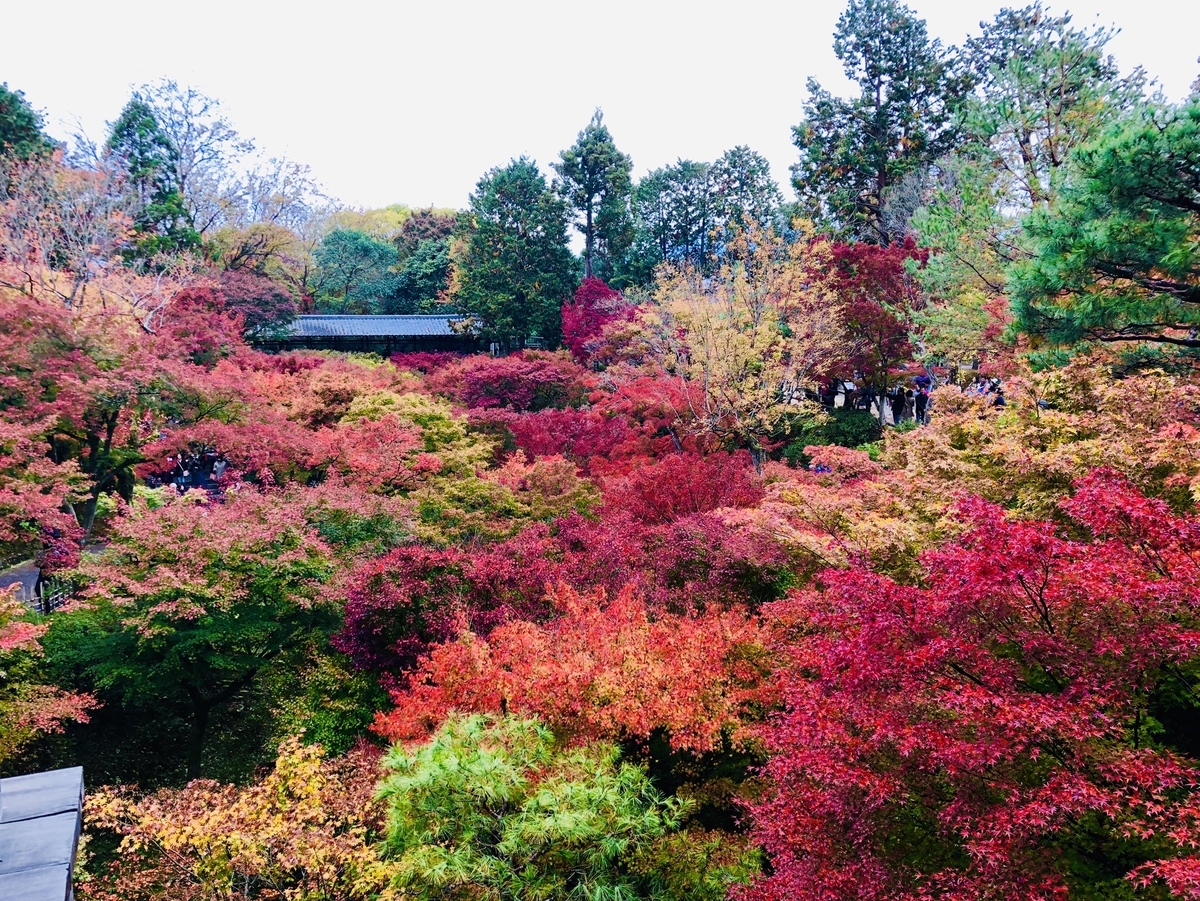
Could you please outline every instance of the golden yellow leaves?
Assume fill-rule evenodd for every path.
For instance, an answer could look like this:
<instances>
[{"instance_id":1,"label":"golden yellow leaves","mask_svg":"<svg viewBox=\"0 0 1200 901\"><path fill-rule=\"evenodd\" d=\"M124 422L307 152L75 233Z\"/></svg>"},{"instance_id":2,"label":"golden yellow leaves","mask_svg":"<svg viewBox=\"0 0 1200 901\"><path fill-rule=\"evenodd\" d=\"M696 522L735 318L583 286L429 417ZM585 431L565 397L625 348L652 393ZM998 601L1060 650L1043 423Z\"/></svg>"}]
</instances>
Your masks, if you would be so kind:
<instances>
[{"instance_id":1,"label":"golden yellow leaves","mask_svg":"<svg viewBox=\"0 0 1200 901\"><path fill-rule=\"evenodd\" d=\"M373 796L376 773L372 761L362 753L335 761L326 760L320 746L303 745L298 737L282 743L274 770L261 782L242 789L200 779L177 791L165 790L139 799L121 789L102 789L89 795L86 810L88 829L109 829L121 835L121 859L104 887L89 883L80 894L100 901L170 896L174 899L213 899L241 901L250 897L285 901L353 901L387 898L391 869L380 857L374 842L380 823Z\"/></svg>"}]
</instances>

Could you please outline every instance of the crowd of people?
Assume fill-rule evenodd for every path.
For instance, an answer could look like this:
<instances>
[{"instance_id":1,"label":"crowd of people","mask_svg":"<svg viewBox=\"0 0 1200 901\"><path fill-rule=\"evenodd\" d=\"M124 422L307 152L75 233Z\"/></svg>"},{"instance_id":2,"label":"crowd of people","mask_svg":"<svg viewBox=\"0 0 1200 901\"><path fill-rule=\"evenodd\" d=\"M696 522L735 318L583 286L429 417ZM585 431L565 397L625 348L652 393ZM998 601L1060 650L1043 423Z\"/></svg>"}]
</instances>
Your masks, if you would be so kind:
<instances>
[{"instance_id":1,"label":"crowd of people","mask_svg":"<svg viewBox=\"0 0 1200 901\"><path fill-rule=\"evenodd\" d=\"M965 393L985 398L989 406L1004 407L1006 403L1002 383L998 378L986 378L976 374L971 382L963 389Z\"/></svg>"},{"instance_id":2,"label":"crowd of people","mask_svg":"<svg viewBox=\"0 0 1200 901\"><path fill-rule=\"evenodd\" d=\"M880 392L870 383L844 382L831 384L822 397L823 404L830 409L837 408L867 411L879 416L879 404L883 403L884 419L894 426L910 420L922 425L928 422L932 381L927 376L919 376L909 384L899 383Z\"/></svg>"},{"instance_id":3,"label":"crowd of people","mask_svg":"<svg viewBox=\"0 0 1200 901\"><path fill-rule=\"evenodd\" d=\"M821 402L829 409L839 408L866 411L879 417L882 403L883 420L888 424L897 426L910 421L919 425L928 424L931 410L931 391L940 385L929 376L921 375L906 383L901 382L880 391L868 381L831 382L822 393ZM1006 403L1002 382L997 378L990 378L975 374L970 382L962 387L963 392L985 398L989 406L1004 407Z\"/></svg>"},{"instance_id":4,"label":"crowd of people","mask_svg":"<svg viewBox=\"0 0 1200 901\"><path fill-rule=\"evenodd\" d=\"M228 462L224 454L211 447L190 448L180 454L167 457L168 470L159 476L147 478L147 483L152 487L164 484L172 484L180 495L191 489L214 490L219 489L228 467Z\"/></svg>"},{"instance_id":5,"label":"crowd of people","mask_svg":"<svg viewBox=\"0 0 1200 901\"><path fill-rule=\"evenodd\" d=\"M928 384L918 384L911 387L900 385L893 386L884 394L883 401L890 411L893 425L898 425L911 420L922 426L928 422L929 412L930 390Z\"/></svg>"}]
</instances>

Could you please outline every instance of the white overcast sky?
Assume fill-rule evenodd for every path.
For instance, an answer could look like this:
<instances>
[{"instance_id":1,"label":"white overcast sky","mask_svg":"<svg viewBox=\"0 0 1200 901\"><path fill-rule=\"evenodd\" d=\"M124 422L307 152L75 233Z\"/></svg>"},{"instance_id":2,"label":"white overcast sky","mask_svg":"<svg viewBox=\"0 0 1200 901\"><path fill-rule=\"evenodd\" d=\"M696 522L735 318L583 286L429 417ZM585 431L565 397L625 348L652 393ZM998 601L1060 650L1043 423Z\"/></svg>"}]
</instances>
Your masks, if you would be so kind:
<instances>
[{"instance_id":1,"label":"white overcast sky","mask_svg":"<svg viewBox=\"0 0 1200 901\"><path fill-rule=\"evenodd\" d=\"M791 197L788 166L795 158L789 127L800 120L808 75L841 92L847 86L831 48L831 35L845 0L819 2L608 0L569 3L532 0L281 3L270 0L183 2L0 0L0 78L45 113L49 132L65 138L79 121L93 138L103 138L106 121L116 118L133 86L167 76L218 98L231 122L265 152L307 163L330 194L352 205L381 206L394 202L461 207L484 171L524 153L544 167L569 145L599 105L620 149L632 155L637 174L685 158L708 161L736 144L748 144L771 160L774 175ZM1124 70L1143 64L1171 100L1180 99L1200 70L1200 3L1195 0L1081 0L1050 8L1072 12L1075 23L1115 24L1123 30L1109 45ZM1026 0L909 0L935 37L956 44L1004 5L1021 6Z\"/></svg>"}]
</instances>

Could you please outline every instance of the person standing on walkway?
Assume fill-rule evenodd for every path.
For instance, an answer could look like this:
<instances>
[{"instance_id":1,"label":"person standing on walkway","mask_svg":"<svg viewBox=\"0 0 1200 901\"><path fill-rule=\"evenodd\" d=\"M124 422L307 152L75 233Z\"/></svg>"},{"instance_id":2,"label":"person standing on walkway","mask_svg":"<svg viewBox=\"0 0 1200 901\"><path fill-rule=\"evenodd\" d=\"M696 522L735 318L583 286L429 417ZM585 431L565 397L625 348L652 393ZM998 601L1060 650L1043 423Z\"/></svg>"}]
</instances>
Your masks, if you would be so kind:
<instances>
[{"instance_id":1,"label":"person standing on walkway","mask_svg":"<svg viewBox=\"0 0 1200 901\"><path fill-rule=\"evenodd\" d=\"M891 404L893 424L898 426L904 418L904 411L906 398L903 388L898 386L891 398Z\"/></svg>"}]
</instances>

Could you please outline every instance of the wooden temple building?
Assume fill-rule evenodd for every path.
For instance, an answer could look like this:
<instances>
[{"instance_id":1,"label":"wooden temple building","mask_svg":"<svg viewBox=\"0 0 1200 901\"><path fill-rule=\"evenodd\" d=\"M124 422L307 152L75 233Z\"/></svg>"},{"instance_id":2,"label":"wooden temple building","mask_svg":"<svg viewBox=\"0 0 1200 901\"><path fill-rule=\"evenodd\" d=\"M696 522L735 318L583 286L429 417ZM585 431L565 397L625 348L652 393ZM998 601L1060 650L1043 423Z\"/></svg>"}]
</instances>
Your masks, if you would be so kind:
<instances>
[{"instance_id":1,"label":"wooden temple building","mask_svg":"<svg viewBox=\"0 0 1200 901\"><path fill-rule=\"evenodd\" d=\"M251 340L263 350L282 351L297 349L331 350L355 352L372 352L384 355L401 352L428 352L447 351L472 352L478 349L479 341L465 317L452 315L300 315L285 326Z\"/></svg>"},{"instance_id":2,"label":"wooden temple building","mask_svg":"<svg viewBox=\"0 0 1200 901\"><path fill-rule=\"evenodd\" d=\"M82 768L74 767L0 779L0 898L4 901L73 901L72 877L81 829L84 789Z\"/></svg>"}]
</instances>

